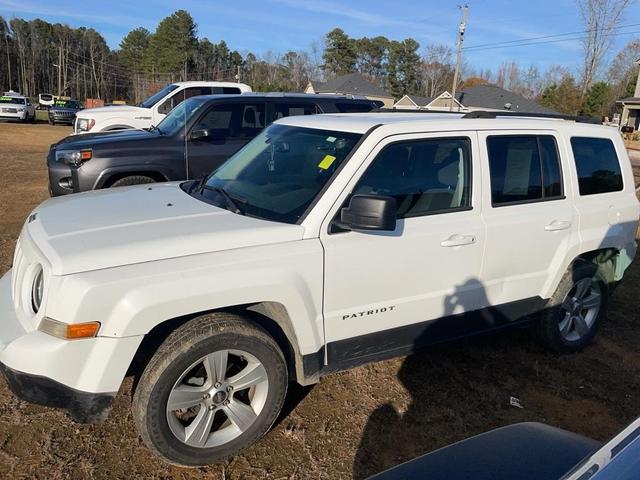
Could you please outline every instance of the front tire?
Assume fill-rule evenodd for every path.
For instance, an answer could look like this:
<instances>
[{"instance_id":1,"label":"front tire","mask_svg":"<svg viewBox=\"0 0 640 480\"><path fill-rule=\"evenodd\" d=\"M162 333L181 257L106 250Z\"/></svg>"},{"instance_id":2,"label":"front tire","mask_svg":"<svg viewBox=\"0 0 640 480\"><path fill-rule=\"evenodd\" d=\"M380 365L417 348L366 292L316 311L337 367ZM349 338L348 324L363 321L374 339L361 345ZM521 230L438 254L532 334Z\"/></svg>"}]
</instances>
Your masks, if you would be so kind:
<instances>
[{"instance_id":1,"label":"front tire","mask_svg":"<svg viewBox=\"0 0 640 480\"><path fill-rule=\"evenodd\" d=\"M141 184L155 183L157 181L149 176L139 175L131 175L119 179L111 184L110 188L125 186L129 186Z\"/></svg>"},{"instance_id":2,"label":"front tire","mask_svg":"<svg viewBox=\"0 0 640 480\"><path fill-rule=\"evenodd\" d=\"M262 437L274 423L283 406L288 384L287 368L284 356L274 339L263 329L248 322L238 315L217 313L195 318L174 331L163 343L151 359L141 376L133 397L133 415L139 432L146 445L160 457L173 464L192 467L207 465L236 454Z\"/></svg>"},{"instance_id":3,"label":"front tire","mask_svg":"<svg viewBox=\"0 0 640 480\"><path fill-rule=\"evenodd\" d=\"M586 347L592 340L606 317L609 299L609 291L606 281L595 264L579 260L566 272L554 294L547 304L538 325L538 336L544 345L553 351L560 353L571 353L579 351Z\"/></svg>"}]
</instances>

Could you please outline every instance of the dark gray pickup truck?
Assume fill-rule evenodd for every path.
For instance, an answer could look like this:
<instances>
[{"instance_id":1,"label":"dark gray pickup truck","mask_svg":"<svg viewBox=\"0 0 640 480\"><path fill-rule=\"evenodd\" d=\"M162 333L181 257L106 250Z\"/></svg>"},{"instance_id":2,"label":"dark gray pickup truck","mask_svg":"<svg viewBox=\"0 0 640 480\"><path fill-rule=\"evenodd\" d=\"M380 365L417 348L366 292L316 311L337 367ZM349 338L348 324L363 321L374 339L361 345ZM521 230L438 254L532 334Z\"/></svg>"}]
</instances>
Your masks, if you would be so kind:
<instances>
[{"instance_id":1,"label":"dark gray pickup truck","mask_svg":"<svg viewBox=\"0 0 640 480\"><path fill-rule=\"evenodd\" d=\"M319 113L340 113L367 112L381 106L380 102L366 99L340 96L279 93L274 94L215 95L192 97L181 103L156 126L146 130L128 130L70 136L51 146L47 159L50 195L55 196L78 192L126 185L199 178L215 169L257 135L263 128L279 118L294 115L307 115Z\"/></svg>"}]
</instances>

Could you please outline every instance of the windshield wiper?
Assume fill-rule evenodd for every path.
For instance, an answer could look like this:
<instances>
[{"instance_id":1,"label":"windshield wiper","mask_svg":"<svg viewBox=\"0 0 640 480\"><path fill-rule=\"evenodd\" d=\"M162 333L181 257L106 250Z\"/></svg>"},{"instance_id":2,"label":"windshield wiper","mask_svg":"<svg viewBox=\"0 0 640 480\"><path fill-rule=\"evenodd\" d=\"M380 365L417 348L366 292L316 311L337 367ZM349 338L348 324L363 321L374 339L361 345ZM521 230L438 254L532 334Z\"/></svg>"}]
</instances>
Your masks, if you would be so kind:
<instances>
[{"instance_id":1,"label":"windshield wiper","mask_svg":"<svg viewBox=\"0 0 640 480\"><path fill-rule=\"evenodd\" d=\"M210 186L204 183L206 177L201 180L202 184L198 187L200 192L204 190L212 191L217 193L221 195L225 200L228 206L231 207L230 210L237 214L244 215L245 213L243 209L239 206L240 200L233 197L224 189L220 187Z\"/></svg>"}]
</instances>

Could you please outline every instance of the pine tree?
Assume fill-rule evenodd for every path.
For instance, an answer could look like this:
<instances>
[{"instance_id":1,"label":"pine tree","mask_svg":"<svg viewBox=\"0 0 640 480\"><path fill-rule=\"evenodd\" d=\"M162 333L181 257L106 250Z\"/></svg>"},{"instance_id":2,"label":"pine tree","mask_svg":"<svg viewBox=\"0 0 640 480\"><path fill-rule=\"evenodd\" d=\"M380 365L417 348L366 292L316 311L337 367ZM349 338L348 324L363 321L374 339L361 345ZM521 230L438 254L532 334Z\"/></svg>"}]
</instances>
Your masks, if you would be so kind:
<instances>
[{"instance_id":1,"label":"pine tree","mask_svg":"<svg viewBox=\"0 0 640 480\"><path fill-rule=\"evenodd\" d=\"M347 74L353 72L355 68L357 57L355 40L350 38L342 29L337 28L326 34L326 47L323 54L324 70L331 75L335 76Z\"/></svg>"}]
</instances>

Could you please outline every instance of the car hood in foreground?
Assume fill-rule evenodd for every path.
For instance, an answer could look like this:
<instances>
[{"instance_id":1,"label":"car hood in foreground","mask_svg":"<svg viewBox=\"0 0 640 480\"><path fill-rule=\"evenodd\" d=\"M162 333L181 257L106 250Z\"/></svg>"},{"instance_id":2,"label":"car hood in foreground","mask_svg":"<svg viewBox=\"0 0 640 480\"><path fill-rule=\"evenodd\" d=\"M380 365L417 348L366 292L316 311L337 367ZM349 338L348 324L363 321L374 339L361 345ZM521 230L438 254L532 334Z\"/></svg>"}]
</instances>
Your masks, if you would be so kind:
<instances>
[{"instance_id":1,"label":"car hood in foreground","mask_svg":"<svg viewBox=\"0 0 640 480\"><path fill-rule=\"evenodd\" d=\"M275 223L236 214L195 199L183 191L178 183L165 183L95 191L50 199L35 209L26 225L29 235L49 261L53 275L61 275L204 253L298 240L302 239L304 228L298 225Z\"/></svg>"}]
</instances>

